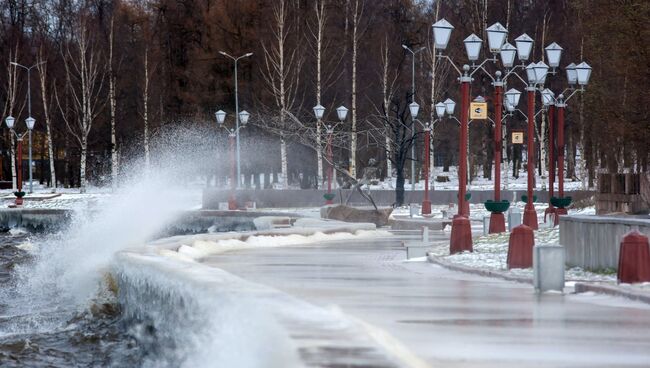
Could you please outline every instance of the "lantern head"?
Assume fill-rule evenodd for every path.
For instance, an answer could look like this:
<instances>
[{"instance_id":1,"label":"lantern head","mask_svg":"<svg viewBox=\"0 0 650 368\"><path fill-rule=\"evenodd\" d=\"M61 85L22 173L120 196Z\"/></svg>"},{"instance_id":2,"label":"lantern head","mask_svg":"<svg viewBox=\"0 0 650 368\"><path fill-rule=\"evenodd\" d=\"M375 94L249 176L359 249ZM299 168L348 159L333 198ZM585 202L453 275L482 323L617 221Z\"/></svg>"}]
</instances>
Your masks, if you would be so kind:
<instances>
[{"instance_id":1,"label":"lantern head","mask_svg":"<svg viewBox=\"0 0 650 368\"><path fill-rule=\"evenodd\" d=\"M315 116L318 120L322 119L323 116L326 108L319 104L313 107L313 111Z\"/></svg>"},{"instance_id":2,"label":"lantern head","mask_svg":"<svg viewBox=\"0 0 650 368\"><path fill-rule=\"evenodd\" d=\"M223 124L225 120L226 114L223 110L218 110L220 111L215 112L215 116L218 124Z\"/></svg>"},{"instance_id":3,"label":"lantern head","mask_svg":"<svg viewBox=\"0 0 650 368\"><path fill-rule=\"evenodd\" d=\"M472 34L464 40L465 45L468 58L470 61L474 61L478 60L482 43L482 41L479 37L474 34Z\"/></svg>"},{"instance_id":4,"label":"lantern head","mask_svg":"<svg viewBox=\"0 0 650 368\"><path fill-rule=\"evenodd\" d=\"M346 107L342 106L341 106L336 109L338 118L341 122L345 121L347 116L348 110Z\"/></svg>"},{"instance_id":5,"label":"lantern head","mask_svg":"<svg viewBox=\"0 0 650 368\"><path fill-rule=\"evenodd\" d=\"M528 36L525 32L524 34L515 39L515 42L520 62L521 61L528 61L532 48L533 44L533 39Z\"/></svg>"},{"instance_id":6,"label":"lantern head","mask_svg":"<svg viewBox=\"0 0 650 368\"><path fill-rule=\"evenodd\" d=\"M509 43L505 43L501 48L500 54L502 63L504 67L509 68L513 66L516 55L517 50L513 45Z\"/></svg>"},{"instance_id":7,"label":"lantern head","mask_svg":"<svg viewBox=\"0 0 650 368\"><path fill-rule=\"evenodd\" d=\"M454 28L449 22L444 19L441 19L432 25L433 31L435 48L442 50L446 49L450 38L451 33Z\"/></svg>"},{"instance_id":8,"label":"lantern head","mask_svg":"<svg viewBox=\"0 0 650 368\"><path fill-rule=\"evenodd\" d=\"M436 116L437 114L438 118L443 118L445 114L446 110L446 106L444 102L440 102L435 105Z\"/></svg>"},{"instance_id":9,"label":"lantern head","mask_svg":"<svg viewBox=\"0 0 650 368\"><path fill-rule=\"evenodd\" d=\"M501 48L505 41L508 33L507 29L498 22L491 26L486 29L488 37L488 41L489 47L491 52L495 54L500 52Z\"/></svg>"}]
</instances>

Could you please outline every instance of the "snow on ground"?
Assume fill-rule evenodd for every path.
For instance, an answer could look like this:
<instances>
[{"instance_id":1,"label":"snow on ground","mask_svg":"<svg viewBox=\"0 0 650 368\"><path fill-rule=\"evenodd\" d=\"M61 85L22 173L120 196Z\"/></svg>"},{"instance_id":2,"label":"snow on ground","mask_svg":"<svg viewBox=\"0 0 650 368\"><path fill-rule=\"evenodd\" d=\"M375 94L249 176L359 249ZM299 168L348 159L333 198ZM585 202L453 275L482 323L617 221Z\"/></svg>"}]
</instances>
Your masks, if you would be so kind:
<instances>
[{"instance_id":1,"label":"snow on ground","mask_svg":"<svg viewBox=\"0 0 650 368\"><path fill-rule=\"evenodd\" d=\"M57 188L56 193L52 193L52 188L34 184L33 193L27 193L24 198L23 208L56 209L85 210L92 210L97 209L108 202L111 198L122 195L130 189L128 187L120 188L115 192L111 187L97 187L91 186L87 187L86 193L80 193L78 188ZM202 192L206 183L197 183L189 184L187 190L177 192L176 194L185 198L188 204L188 209L201 209ZM0 206L5 207L14 203L15 197L12 190L8 189L0 190ZM23 191L28 192L28 185L24 184Z\"/></svg>"},{"instance_id":2,"label":"snow on ground","mask_svg":"<svg viewBox=\"0 0 650 368\"><path fill-rule=\"evenodd\" d=\"M532 278L533 274L532 269L516 269L508 270L507 263L508 244L510 233L506 233L474 236L473 241L473 252L464 252L459 254L449 255L449 241L435 243L432 248L431 253L443 261L454 264L478 269L496 271L513 276ZM587 271L579 267L567 268L565 276L568 281L579 281L616 283L616 273L599 273ZM551 228L544 228L543 219L543 214L547 204L537 203L535 205L540 223L540 229L535 232L535 244L559 244L559 227ZM487 211L481 209L482 205L472 205L470 209L471 219L475 220L490 215ZM593 214L595 210L592 206L583 209L569 210L569 214ZM523 211L524 203L519 203L515 205ZM473 225L474 233L477 228L482 229L482 224L478 226ZM644 288L650 291L650 284Z\"/></svg>"},{"instance_id":3,"label":"snow on ground","mask_svg":"<svg viewBox=\"0 0 650 368\"><path fill-rule=\"evenodd\" d=\"M436 167L435 172L430 176L434 179L440 176L446 177L450 180L447 182L438 182L434 180L430 180L430 185L437 190L458 190L458 176L457 167L450 167L448 172L443 172L441 167ZM521 171L518 179L516 179L511 176L502 175L501 183L502 189L511 190L527 190L527 178L526 171ZM482 170L479 170L479 174L468 186L468 191L475 190L490 190L494 188L494 183L492 179L485 179L482 174ZM371 190L393 189L396 185L396 177L389 180L380 182L375 185L370 185ZM578 190L582 189L582 181L572 181L567 178L564 184L565 190ZM547 189L548 185L548 178L543 178L536 173L536 183L535 190ZM424 190L424 180L416 182L415 186L416 190ZM405 186L407 190L411 190L410 177L407 176ZM558 188L557 179L554 188ZM506 169L502 165L502 172Z\"/></svg>"}]
</instances>

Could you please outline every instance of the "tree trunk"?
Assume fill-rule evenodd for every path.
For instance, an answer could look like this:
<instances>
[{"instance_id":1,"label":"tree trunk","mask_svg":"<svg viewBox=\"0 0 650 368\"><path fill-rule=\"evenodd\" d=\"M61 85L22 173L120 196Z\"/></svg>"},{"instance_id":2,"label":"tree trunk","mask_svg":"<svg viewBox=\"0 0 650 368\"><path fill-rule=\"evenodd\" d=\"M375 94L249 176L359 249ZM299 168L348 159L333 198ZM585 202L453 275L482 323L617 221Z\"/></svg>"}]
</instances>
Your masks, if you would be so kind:
<instances>
[{"instance_id":1,"label":"tree trunk","mask_svg":"<svg viewBox=\"0 0 650 368\"><path fill-rule=\"evenodd\" d=\"M143 114L144 134L143 138L145 159L145 169L148 173L150 166L150 152L149 143L148 108L149 76L148 53L148 47L145 47L144 64L144 77L143 106Z\"/></svg>"},{"instance_id":2,"label":"tree trunk","mask_svg":"<svg viewBox=\"0 0 650 368\"><path fill-rule=\"evenodd\" d=\"M117 187L118 162L116 143L116 89L115 91L116 79L113 67L113 61L114 27L113 28L114 20L112 17L109 36L109 58L108 62L109 84L109 98L110 112L111 140L111 185L114 191Z\"/></svg>"},{"instance_id":3,"label":"tree trunk","mask_svg":"<svg viewBox=\"0 0 650 368\"><path fill-rule=\"evenodd\" d=\"M395 207L403 206L405 199L405 187L404 189L405 181L404 170L397 165L397 173L395 193Z\"/></svg>"},{"instance_id":4,"label":"tree trunk","mask_svg":"<svg viewBox=\"0 0 650 368\"><path fill-rule=\"evenodd\" d=\"M12 183L12 187L13 191L17 191L17 179L16 162L16 158L15 139L13 133L11 133L10 136L10 147L11 165Z\"/></svg>"},{"instance_id":5,"label":"tree trunk","mask_svg":"<svg viewBox=\"0 0 650 368\"><path fill-rule=\"evenodd\" d=\"M286 142L283 136L280 138L281 156L281 168L282 174L281 174L283 182L282 185L284 189L288 189L288 174L287 155L287 151Z\"/></svg>"},{"instance_id":6,"label":"tree trunk","mask_svg":"<svg viewBox=\"0 0 650 368\"><path fill-rule=\"evenodd\" d=\"M80 193L86 193L86 174L87 152L87 137L82 137L81 146L80 169L80 179L79 183L80 187Z\"/></svg>"},{"instance_id":7,"label":"tree trunk","mask_svg":"<svg viewBox=\"0 0 650 368\"><path fill-rule=\"evenodd\" d=\"M350 146L350 166L349 171L351 176L355 178L357 177L356 161L357 145L357 62L358 44L359 32L358 28L360 15L360 0L355 0L355 7L353 17L353 27L352 34L353 32L352 73L351 114L352 114Z\"/></svg>"},{"instance_id":8,"label":"tree trunk","mask_svg":"<svg viewBox=\"0 0 650 368\"><path fill-rule=\"evenodd\" d=\"M48 148L48 152L52 193L56 193L57 183L55 168L55 158L53 146L52 131L52 122L50 117L49 106L50 98L48 93L46 81L47 71L45 63L41 63L38 67L43 109L46 126L46 136ZM41 52L40 59L43 59Z\"/></svg>"}]
</instances>

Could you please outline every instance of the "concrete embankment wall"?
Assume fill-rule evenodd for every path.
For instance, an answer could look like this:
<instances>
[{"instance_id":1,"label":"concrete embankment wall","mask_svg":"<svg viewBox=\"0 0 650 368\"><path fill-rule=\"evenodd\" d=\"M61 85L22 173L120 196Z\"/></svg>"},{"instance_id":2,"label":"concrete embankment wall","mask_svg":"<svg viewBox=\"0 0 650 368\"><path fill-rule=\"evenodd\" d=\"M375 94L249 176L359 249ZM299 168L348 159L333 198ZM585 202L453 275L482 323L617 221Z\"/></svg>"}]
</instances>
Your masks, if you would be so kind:
<instances>
[{"instance_id":1,"label":"concrete embankment wall","mask_svg":"<svg viewBox=\"0 0 650 368\"><path fill-rule=\"evenodd\" d=\"M570 266L577 266L593 270L609 268L617 270L618 264L620 243L624 234L632 230L637 230L650 237L650 217L596 216L577 215L575 216L560 216L560 244L564 246L566 251L566 263Z\"/></svg>"},{"instance_id":2,"label":"concrete embankment wall","mask_svg":"<svg viewBox=\"0 0 650 368\"><path fill-rule=\"evenodd\" d=\"M263 190L242 190L235 192L238 203L255 202L258 208L316 207L324 205L324 198L325 190L278 190L267 189ZM203 191L203 209L219 209L219 203L227 202L230 194L229 190L210 188ZM430 199L433 205L442 205L457 202L457 191L430 191ZM395 201L395 190L374 190L370 193L378 206L391 206ZM477 191L472 190L470 203L482 203L493 198L493 191L489 190ZM405 195L405 203L421 203L424 195L423 190L413 191L406 190ZM592 196L595 192L589 191L567 191L565 195L573 197L574 201L584 199ZM501 192L501 198L512 201L514 196L519 200L525 192L524 190L506 190ZM357 192L352 195L350 204L368 206L368 202ZM334 202L339 203L342 198L344 202L352 190L333 191L336 195ZM536 191L538 202L548 202L548 191Z\"/></svg>"}]
</instances>

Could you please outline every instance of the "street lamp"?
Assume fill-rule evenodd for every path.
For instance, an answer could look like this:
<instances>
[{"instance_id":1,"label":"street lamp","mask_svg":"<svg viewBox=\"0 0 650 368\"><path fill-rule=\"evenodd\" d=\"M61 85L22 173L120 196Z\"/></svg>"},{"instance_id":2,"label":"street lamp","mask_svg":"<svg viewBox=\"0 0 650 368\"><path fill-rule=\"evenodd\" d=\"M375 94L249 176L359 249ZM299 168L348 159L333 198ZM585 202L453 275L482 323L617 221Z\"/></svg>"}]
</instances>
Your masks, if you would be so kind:
<instances>
[{"instance_id":1,"label":"street lamp","mask_svg":"<svg viewBox=\"0 0 650 368\"><path fill-rule=\"evenodd\" d=\"M19 206L23 204L22 180L22 142L25 135L29 135L31 138L31 132L35 124L35 120L31 116L27 118L25 122L28 130L21 134L16 133L14 129L15 120L12 116L8 116L5 120L7 126L17 139L17 149L18 153L17 162L17 189L15 203L16 206Z\"/></svg>"},{"instance_id":2,"label":"street lamp","mask_svg":"<svg viewBox=\"0 0 650 368\"><path fill-rule=\"evenodd\" d=\"M238 180L235 179L236 171L236 162L235 156L236 140L240 129L246 127L250 114L244 110L237 114L237 123L241 122L241 126L237 124L235 128L227 128L224 123L227 114L222 110L218 110L215 115L218 125L228 131L228 135L230 144L231 177L231 190L228 202L228 206L229 210L235 210L238 208L236 200L235 191L237 187Z\"/></svg>"},{"instance_id":3,"label":"street lamp","mask_svg":"<svg viewBox=\"0 0 650 368\"><path fill-rule=\"evenodd\" d=\"M464 41L465 46L467 55L470 61L475 62L479 57L481 46L483 41L475 34L471 34L471 35L467 37Z\"/></svg>"},{"instance_id":4,"label":"street lamp","mask_svg":"<svg viewBox=\"0 0 650 368\"><path fill-rule=\"evenodd\" d=\"M501 48L500 55L503 66L507 68L511 68L514 64L514 60L516 56L517 49L511 44L509 43L505 43Z\"/></svg>"},{"instance_id":5,"label":"street lamp","mask_svg":"<svg viewBox=\"0 0 650 368\"><path fill-rule=\"evenodd\" d=\"M454 112L456 104L454 101L449 98L448 99L444 101L444 103L446 110L446 114L450 115L450 116L454 114Z\"/></svg>"},{"instance_id":6,"label":"street lamp","mask_svg":"<svg viewBox=\"0 0 650 368\"><path fill-rule=\"evenodd\" d=\"M567 81L568 81L569 86L575 86L577 82L577 74L576 67L575 63L570 63L569 65L565 67Z\"/></svg>"},{"instance_id":7,"label":"street lamp","mask_svg":"<svg viewBox=\"0 0 650 368\"><path fill-rule=\"evenodd\" d=\"M450 23L443 18L432 25L434 37L434 44L436 49L441 50L446 50L449 41L451 33L454 28Z\"/></svg>"},{"instance_id":8,"label":"street lamp","mask_svg":"<svg viewBox=\"0 0 650 368\"><path fill-rule=\"evenodd\" d=\"M569 85L567 90L574 90L567 98L562 92L553 102L557 113L557 151L558 158L557 163L558 185L558 194L560 198L564 198L564 159L565 153L564 130L564 119L567 102L578 92L584 92L584 87L588 84L591 73L591 68L585 61L577 65L571 63L565 68L567 81ZM555 216L555 224L559 223L559 216L567 214L566 208L554 208ZM581 87L579 89L575 89L576 83ZM547 98L551 95L547 92Z\"/></svg>"},{"instance_id":9,"label":"street lamp","mask_svg":"<svg viewBox=\"0 0 650 368\"><path fill-rule=\"evenodd\" d=\"M425 49L425 47L422 47L414 51L406 45L402 43L402 47L406 50L409 51L412 55L412 101L415 102L415 55ZM416 180L415 171L415 147L414 143L411 147L411 154L413 159L411 161L411 178L412 190L415 191L415 178ZM413 141L415 134L415 129L411 129L412 137Z\"/></svg>"},{"instance_id":10,"label":"street lamp","mask_svg":"<svg viewBox=\"0 0 650 368\"><path fill-rule=\"evenodd\" d=\"M434 105L435 111L438 118L430 123L422 124L424 129L424 145L425 149L424 156L424 167L423 171L425 183L422 205L422 214L427 215L431 214L431 202L429 198L429 185L430 149L431 141L430 141L433 129L436 123L444 118L445 113L447 110L446 102L449 102L452 105L450 114L453 113L453 105L456 105L452 100L449 99L445 102L440 102ZM412 118L415 121L420 106L415 102L409 105Z\"/></svg>"},{"instance_id":11,"label":"street lamp","mask_svg":"<svg viewBox=\"0 0 650 368\"><path fill-rule=\"evenodd\" d=\"M520 61L524 62L528 60L532 49L533 43L533 39L529 37L526 33L522 34L522 35L515 39L515 42L518 56Z\"/></svg>"},{"instance_id":12,"label":"street lamp","mask_svg":"<svg viewBox=\"0 0 650 368\"><path fill-rule=\"evenodd\" d=\"M554 42L553 43L546 47L545 49L547 57L549 64L549 66L553 68L553 73L555 70L555 68L559 66L560 62L560 60L563 49L561 46Z\"/></svg>"},{"instance_id":13,"label":"street lamp","mask_svg":"<svg viewBox=\"0 0 650 368\"><path fill-rule=\"evenodd\" d=\"M488 42L490 50L494 55L500 52L503 45L506 39L508 32L506 28L502 26L499 21L486 29L488 36Z\"/></svg>"},{"instance_id":14,"label":"street lamp","mask_svg":"<svg viewBox=\"0 0 650 368\"><path fill-rule=\"evenodd\" d=\"M330 124L326 125L327 140L326 155L327 153L328 169L327 173L328 181L326 199L326 205L333 204L332 186L333 166L332 143L332 137L336 126L343 123L347 117L348 109L344 106L339 106L336 110L339 122L333 126ZM313 108L314 114L318 120L322 119L326 108L319 104Z\"/></svg>"},{"instance_id":15,"label":"street lamp","mask_svg":"<svg viewBox=\"0 0 650 368\"><path fill-rule=\"evenodd\" d=\"M28 134L29 146L28 150L29 154L29 193L33 193L32 167L32 130L35 121L31 122L32 128L29 128L29 119L32 119L31 108L31 70L36 67L46 62L45 61L41 61L29 67L23 65L16 62L11 62L10 64L27 70L28 78L28 112L29 118L25 121L28 125Z\"/></svg>"},{"instance_id":16,"label":"street lamp","mask_svg":"<svg viewBox=\"0 0 650 368\"><path fill-rule=\"evenodd\" d=\"M587 85L590 78L592 69L586 62L583 62L575 66L575 68L577 76L577 81L580 86L584 86Z\"/></svg>"},{"instance_id":17,"label":"street lamp","mask_svg":"<svg viewBox=\"0 0 650 368\"><path fill-rule=\"evenodd\" d=\"M219 51L220 54L231 59L234 63L234 72L235 92L236 124L236 155L237 175L237 179L236 183L237 187L240 187L241 174L240 151L240 145L239 126L240 122L239 117L238 90L238 68L237 66L240 59L252 56L254 53L247 53L242 55L238 57L234 57L223 51Z\"/></svg>"}]
</instances>

